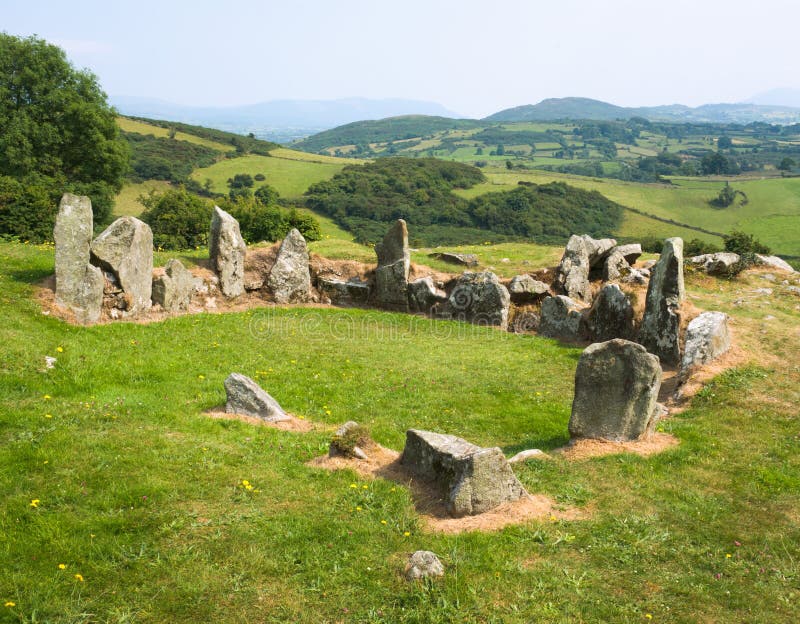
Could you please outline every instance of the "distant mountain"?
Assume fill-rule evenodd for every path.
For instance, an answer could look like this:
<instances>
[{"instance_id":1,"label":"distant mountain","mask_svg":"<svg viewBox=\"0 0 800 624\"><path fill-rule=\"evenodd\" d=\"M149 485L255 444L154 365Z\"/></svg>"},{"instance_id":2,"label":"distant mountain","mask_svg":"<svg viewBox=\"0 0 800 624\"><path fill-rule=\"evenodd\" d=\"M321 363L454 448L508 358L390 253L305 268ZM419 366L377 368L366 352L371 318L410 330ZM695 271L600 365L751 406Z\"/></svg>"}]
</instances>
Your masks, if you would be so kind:
<instances>
[{"instance_id":1,"label":"distant mountain","mask_svg":"<svg viewBox=\"0 0 800 624\"><path fill-rule=\"evenodd\" d=\"M745 101L748 103L762 105L792 107L796 107L800 108L800 89L786 88L777 88L757 94Z\"/></svg>"},{"instance_id":2,"label":"distant mountain","mask_svg":"<svg viewBox=\"0 0 800 624\"><path fill-rule=\"evenodd\" d=\"M507 109L486 117L484 121L501 122L528 121L585 120L601 120L628 119L632 117L641 117L654 121L686 122L691 123L739 123L762 122L782 124L796 123L800 122L800 108L772 105L761 105L752 103L726 104L707 104L694 108L682 105L672 105L648 107L622 107L589 98L568 97L546 99L535 105L528 105Z\"/></svg>"},{"instance_id":3,"label":"distant mountain","mask_svg":"<svg viewBox=\"0 0 800 624\"><path fill-rule=\"evenodd\" d=\"M252 132L259 137L274 140L297 138L355 121L414 114L459 117L459 115L436 103L416 100L351 98L332 100L276 100L244 106L226 107L198 107L177 105L166 101L152 98L125 96L111 96L109 101L121 113L128 116L167 119L245 134Z\"/></svg>"}]
</instances>

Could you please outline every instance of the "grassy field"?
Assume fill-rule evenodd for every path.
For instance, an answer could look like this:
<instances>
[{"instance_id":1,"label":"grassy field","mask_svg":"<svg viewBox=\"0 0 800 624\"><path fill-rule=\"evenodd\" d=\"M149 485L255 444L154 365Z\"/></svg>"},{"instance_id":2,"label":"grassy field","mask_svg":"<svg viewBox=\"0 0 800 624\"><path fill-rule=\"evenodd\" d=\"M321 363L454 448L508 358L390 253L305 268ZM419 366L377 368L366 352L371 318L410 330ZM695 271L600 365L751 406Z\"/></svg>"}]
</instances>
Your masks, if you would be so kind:
<instances>
[{"instance_id":1,"label":"grassy field","mask_svg":"<svg viewBox=\"0 0 800 624\"><path fill-rule=\"evenodd\" d=\"M117 117L117 124L123 131L159 137L169 137L169 129L136 120L123 117ZM175 137L176 140L186 141L224 152L231 152L235 150L235 146L214 141L182 132L176 132Z\"/></svg>"},{"instance_id":2,"label":"grassy field","mask_svg":"<svg viewBox=\"0 0 800 624\"><path fill-rule=\"evenodd\" d=\"M766 306L756 296L735 307L731 301L765 282L754 276L732 283L689 277L693 302L733 313L737 336L755 361L721 375L684 412L664 421L663 428L680 438L681 445L651 458L623 455L571 462L562 458L519 465L515 470L527 489L587 510L585 519L532 521L492 533L440 534L422 528L406 487L385 480L365 481L349 471L331 473L307 466L306 461L325 452L334 426L351 418L367 425L381 444L400 449L408 426L445 431L512 453L530 446L550 450L566 442L574 370L579 350L542 339L376 311L288 308L183 317L152 325L122 324L77 329L40 313L31 285L53 272L53 249L0 242L0 290L5 322L0 357L0 462L0 621L5 622L650 622L797 622L800 585L800 455L797 451L798 356L796 296L777 292ZM234 370L254 377L290 411L319 424L311 433L290 432L207 418L202 411L224 403L223 379ZM437 551L448 569L444 580L410 585L399 575L407 554L418 548ZM44 371L44 355L59 359L52 370Z\"/></svg>"},{"instance_id":3,"label":"grassy field","mask_svg":"<svg viewBox=\"0 0 800 624\"><path fill-rule=\"evenodd\" d=\"M139 216L145 207L137 200L142 195L146 195L151 191L162 192L170 189L170 185L167 181L149 180L141 183L126 182L122 190L115 198L114 213L117 216Z\"/></svg>"}]
</instances>

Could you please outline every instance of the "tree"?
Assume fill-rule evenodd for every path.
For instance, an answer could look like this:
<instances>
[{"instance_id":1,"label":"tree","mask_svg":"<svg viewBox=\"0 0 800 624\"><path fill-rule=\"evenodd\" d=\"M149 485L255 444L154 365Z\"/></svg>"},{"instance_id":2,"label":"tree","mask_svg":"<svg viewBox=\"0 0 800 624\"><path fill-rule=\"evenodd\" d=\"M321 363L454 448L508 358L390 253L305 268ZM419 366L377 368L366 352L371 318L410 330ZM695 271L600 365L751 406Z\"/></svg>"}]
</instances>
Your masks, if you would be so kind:
<instances>
[{"instance_id":1,"label":"tree","mask_svg":"<svg viewBox=\"0 0 800 624\"><path fill-rule=\"evenodd\" d=\"M496 151L495 150L496 155L500 156L505 155L505 149L503 144L498 144Z\"/></svg>"},{"instance_id":2,"label":"tree","mask_svg":"<svg viewBox=\"0 0 800 624\"><path fill-rule=\"evenodd\" d=\"M701 161L701 169L704 175L724 174L728 172L730 167L728 159L718 152L713 152L713 151L706 154Z\"/></svg>"},{"instance_id":3,"label":"tree","mask_svg":"<svg viewBox=\"0 0 800 624\"><path fill-rule=\"evenodd\" d=\"M69 186L82 193L90 188L108 198L120 190L128 166L129 154L127 144L120 136L113 111L93 74L75 69L68 60L63 50L36 37L22 38L0 33L0 169L0 175L6 175L26 183L32 180L45 188L62 191ZM95 223L102 225L109 215L95 212ZM89 193L94 205L96 197Z\"/></svg>"},{"instance_id":4,"label":"tree","mask_svg":"<svg viewBox=\"0 0 800 624\"><path fill-rule=\"evenodd\" d=\"M784 157L778 166L778 169L784 171L789 171L796 166L796 162L792 158L788 157Z\"/></svg>"},{"instance_id":5,"label":"tree","mask_svg":"<svg viewBox=\"0 0 800 624\"><path fill-rule=\"evenodd\" d=\"M718 149L729 149L732 147L733 143L731 138L727 136L720 136L717 140Z\"/></svg>"}]
</instances>

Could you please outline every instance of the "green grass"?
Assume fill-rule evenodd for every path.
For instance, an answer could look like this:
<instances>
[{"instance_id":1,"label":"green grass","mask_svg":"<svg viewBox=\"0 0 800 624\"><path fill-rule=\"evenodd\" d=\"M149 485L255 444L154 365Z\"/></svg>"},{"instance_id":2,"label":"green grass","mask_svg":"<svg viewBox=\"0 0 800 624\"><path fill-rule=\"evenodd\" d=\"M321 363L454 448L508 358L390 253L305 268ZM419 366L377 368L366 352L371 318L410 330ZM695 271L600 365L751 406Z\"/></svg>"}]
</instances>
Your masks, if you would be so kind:
<instances>
[{"instance_id":1,"label":"green grass","mask_svg":"<svg viewBox=\"0 0 800 624\"><path fill-rule=\"evenodd\" d=\"M170 188L170 184L165 181L151 180L140 183L126 182L123 188L115 198L114 213L115 216L134 216L138 217L145 208L138 199L142 195L146 195L152 190L159 192L164 192Z\"/></svg>"},{"instance_id":2,"label":"green grass","mask_svg":"<svg viewBox=\"0 0 800 624\"><path fill-rule=\"evenodd\" d=\"M797 451L798 346L784 337L799 320L794 297L776 294L768 311L777 317L756 339L785 364L772 369L745 366L720 376L689 409L663 425L682 440L681 446L648 459L625 455L575 462L531 462L515 469L527 488L569 506L589 506L586 520L534 521L493 533L435 534L422 530L406 488L381 479L368 483L348 471L331 473L306 466L305 461L324 452L335 425L351 418L368 426L380 443L399 449L407 427L432 428L511 452L530 447L550 449L565 443L577 350L543 339L376 311L289 308L181 317L153 325L121 324L77 329L40 313L31 285L53 271L53 249L0 243L0 299L4 312L4 338L0 351L0 601L0 621L7 622L532 622L788 622L798 620L800 455ZM295 433L206 418L201 412L224 402L223 379L233 369L255 377L288 410L324 425L312 433ZM691 281L695 300L741 316L740 336L766 312L756 306L732 307L738 291L764 282L752 277L748 283ZM417 549L435 550L447 566L446 578L432 583L408 584L399 576L407 553ZM44 354L59 357L55 369L42 373Z\"/></svg>"},{"instance_id":3,"label":"green grass","mask_svg":"<svg viewBox=\"0 0 800 624\"><path fill-rule=\"evenodd\" d=\"M169 136L169 129L136 120L123 117L117 117L117 124L123 131L160 137L165 137ZM193 143L224 152L234 151L235 147L233 145L221 143L182 132L176 132L174 139Z\"/></svg>"}]
</instances>

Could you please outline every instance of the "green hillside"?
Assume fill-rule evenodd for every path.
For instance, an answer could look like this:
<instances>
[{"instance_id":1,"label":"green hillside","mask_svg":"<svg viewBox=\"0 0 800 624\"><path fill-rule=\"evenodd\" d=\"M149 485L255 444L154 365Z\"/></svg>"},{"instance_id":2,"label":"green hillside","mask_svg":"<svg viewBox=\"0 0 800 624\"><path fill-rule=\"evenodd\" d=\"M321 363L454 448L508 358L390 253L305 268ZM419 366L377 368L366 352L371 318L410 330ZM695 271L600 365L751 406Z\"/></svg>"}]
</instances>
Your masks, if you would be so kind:
<instances>
[{"instance_id":1,"label":"green hillside","mask_svg":"<svg viewBox=\"0 0 800 624\"><path fill-rule=\"evenodd\" d=\"M548 98L535 105L525 105L503 110L486 117L484 121L497 122L544 121L550 121L567 119L580 120L611 120L625 118L633 116L629 109L589 98L573 97L565 98Z\"/></svg>"}]
</instances>

